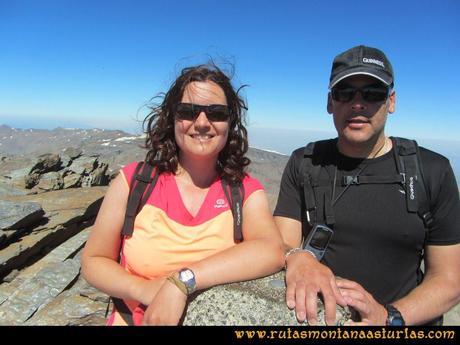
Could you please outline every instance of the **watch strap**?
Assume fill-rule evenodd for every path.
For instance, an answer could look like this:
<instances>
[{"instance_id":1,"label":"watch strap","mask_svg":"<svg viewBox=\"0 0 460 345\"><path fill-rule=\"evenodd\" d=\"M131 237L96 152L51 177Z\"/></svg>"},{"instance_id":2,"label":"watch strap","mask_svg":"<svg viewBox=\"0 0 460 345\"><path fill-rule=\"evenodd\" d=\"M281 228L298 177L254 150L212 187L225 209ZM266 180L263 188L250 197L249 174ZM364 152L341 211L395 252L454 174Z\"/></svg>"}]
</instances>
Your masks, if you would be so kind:
<instances>
[{"instance_id":1,"label":"watch strap","mask_svg":"<svg viewBox=\"0 0 460 345\"><path fill-rule=\"evenodd\" d=\"M388 316L387 314L386 325L389 326L405 326L405 321L402 315L398 309L392 305L391 304L387 304L386 303L385 308L387 310Z\"/></svg>"},{"instance_id":2,"label":"watch strap","mask_svg":"<svg viewBox=\"0 0 460 345\"><path fill-rule=\"evenodd\" d=\"M188 295L188 291L186 286L184 282L183 282L176 276L177 274L175 271L174 273L167 277L167 280L178 287L187 297Z\"/></svg>"}]
</instances>

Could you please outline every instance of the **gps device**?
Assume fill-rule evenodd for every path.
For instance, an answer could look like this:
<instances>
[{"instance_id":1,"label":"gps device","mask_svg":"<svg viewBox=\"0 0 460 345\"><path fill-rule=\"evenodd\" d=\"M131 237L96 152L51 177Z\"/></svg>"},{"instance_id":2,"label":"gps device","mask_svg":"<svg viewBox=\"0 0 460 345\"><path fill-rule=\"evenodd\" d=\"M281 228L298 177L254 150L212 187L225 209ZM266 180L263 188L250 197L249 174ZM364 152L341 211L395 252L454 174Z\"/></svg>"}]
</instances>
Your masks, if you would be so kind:
<instances>
[{"instance_id":1,"label":"gps device","mask_svg":"<svg viewBox=\"0 0 460 345\"><path fill-rule=\"evenodd\" d=\"M320 261L323 257L333 234L333 230L326 226L327 225L316 224L310 232L307 237L304 243L303 248L312 252L316 257Z\"/></svg>"}]
</instances>

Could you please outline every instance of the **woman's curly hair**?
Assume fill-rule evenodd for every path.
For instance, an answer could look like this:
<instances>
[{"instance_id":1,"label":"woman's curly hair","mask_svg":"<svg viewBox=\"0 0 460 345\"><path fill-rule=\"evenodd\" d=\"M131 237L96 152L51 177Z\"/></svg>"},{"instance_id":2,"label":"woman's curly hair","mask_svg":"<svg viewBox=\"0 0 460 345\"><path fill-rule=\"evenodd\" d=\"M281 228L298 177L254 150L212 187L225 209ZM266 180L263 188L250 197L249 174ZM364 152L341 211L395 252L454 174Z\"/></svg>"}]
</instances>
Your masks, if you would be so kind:
<instances>
[{"instance_id":1,"label":"woman's curly hair","mask_svg":"<svg viewBox=\"0 0 460 345\"><path fill-rule=\"evenodd\" d=\"M229 128L229 135L225 146L219 154L216 169L222 178L231 183L241 182L245 175L245 168L250 164L250 160L245 156L248 150L247 131L243 124L247 108L245 101L240 97L239 92L244 86L235 91L228 76L213 64L207 64L184 68L179 76L172 85L166 94L162 93L155 97L163 99L161 103L149 107L150 111L143 123L144 131L146 135L145 146L148 150L145 160L158 168L160 172L169 172L175 174L178 167L178 155L179 149L175 139L174 127L176 106L181 102L184 91L187 85L192 82L201 82L212 81L221 87L225 94L230 111Z\"/></svg>"}]
</instances>

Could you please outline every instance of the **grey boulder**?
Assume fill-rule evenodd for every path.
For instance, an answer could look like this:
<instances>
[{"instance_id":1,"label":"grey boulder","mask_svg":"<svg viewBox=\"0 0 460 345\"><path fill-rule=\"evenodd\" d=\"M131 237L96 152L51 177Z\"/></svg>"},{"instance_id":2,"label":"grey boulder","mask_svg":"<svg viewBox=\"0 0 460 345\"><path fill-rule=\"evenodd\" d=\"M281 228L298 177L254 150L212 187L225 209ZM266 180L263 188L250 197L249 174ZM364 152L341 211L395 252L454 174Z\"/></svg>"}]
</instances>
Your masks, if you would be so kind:
<instances>
[{"instance_id":1,"label":"grey boulder","mask_svg":"<svg viewBox=\"0 0 460 345\"><path fill-rule=\"evenodd\" d=\"M40 204L35 202L13 202L2 200L0 200L0 230L15 229L19 229L30 225L35 223L39 219L43 216L44 212Z\"/></svg>"}]
</instances>

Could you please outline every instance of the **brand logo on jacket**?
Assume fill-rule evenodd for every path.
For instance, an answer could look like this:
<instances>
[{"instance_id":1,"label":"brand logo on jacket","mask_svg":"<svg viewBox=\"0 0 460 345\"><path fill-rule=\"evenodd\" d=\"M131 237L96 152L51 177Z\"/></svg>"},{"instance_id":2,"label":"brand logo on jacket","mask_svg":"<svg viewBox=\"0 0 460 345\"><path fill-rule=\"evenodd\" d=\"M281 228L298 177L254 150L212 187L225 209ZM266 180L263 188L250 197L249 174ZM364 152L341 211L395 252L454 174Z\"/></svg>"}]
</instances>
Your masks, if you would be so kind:
<instances>
[{"instance_id":1,"label":"brand logo on jacket","mask_svg":"<svg viewBox=\"0 0 460 345\"><path fill-rule=\"evenodd\" d=\"M215 203L214 208L223 208L228 207L228 205L224 199L217 199Z\"/></svg>"}]
</instances>

